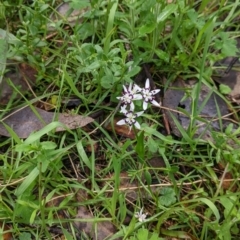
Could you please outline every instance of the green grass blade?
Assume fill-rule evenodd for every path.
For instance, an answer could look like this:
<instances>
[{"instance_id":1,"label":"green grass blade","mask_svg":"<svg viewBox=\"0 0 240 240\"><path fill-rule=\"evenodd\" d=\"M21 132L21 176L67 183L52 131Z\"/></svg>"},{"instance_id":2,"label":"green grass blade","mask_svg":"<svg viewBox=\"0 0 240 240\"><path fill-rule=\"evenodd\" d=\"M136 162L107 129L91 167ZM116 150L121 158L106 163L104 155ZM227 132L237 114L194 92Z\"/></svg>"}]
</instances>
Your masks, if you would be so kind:
<instances>
[{"instance_id":1,"label":"green grass blade","mask_svg":"<svg viewBox=\"0 0 240 240\"><path fill-rule=\"evenodd\" d=\"M8 35L7 31L3 30L4 29L0 29L0 84L1 84L3 77L6 66L7 57L8 47ZM1 93L1 88L0 90L0 95Z\"/></svg>"},{"instance_id":2,"label":"green grass blade","mask_svg":"<svg viewBox=\"0 0 240 240\"><path fill-rule=\"evenodd\" d=\"M113 27L114 19L116 11L118 4L118 0L117 0L113 2L110 8L108 17L106 33L105 37L104 46L104 53L107 54L108 54L110 48L111 36L113 32Z\"/></svg>"},{"instance_id":3,"label":"green grass blade","mask_svg":"<svg viewBox=\"0 0 240 240\"><path fill-rule=\"evenodd\" d=\"M39 171L38 167L35 167L31 172L24 180L20 186L16 189L15 194L18 197L22 195L25 191L35 180L38 176L39 175Z\"/></svg>"}]
</instances>

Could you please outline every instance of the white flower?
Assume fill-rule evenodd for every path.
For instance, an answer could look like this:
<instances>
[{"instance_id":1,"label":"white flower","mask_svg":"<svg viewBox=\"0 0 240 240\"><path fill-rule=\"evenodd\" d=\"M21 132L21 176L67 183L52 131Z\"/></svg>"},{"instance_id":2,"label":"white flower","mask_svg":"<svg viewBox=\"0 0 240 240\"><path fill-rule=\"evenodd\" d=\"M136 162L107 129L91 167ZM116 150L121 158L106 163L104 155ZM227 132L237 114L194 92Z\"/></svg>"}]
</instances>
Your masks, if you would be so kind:
<instances>
[{"instance_id":1,"label":"white flower","mask_svg":"<svg viewBox=\"0 0 240 240\"><path fill-rule=\"evenodd\" d=\"M135 113L134 112L130 110L125 113L126 118L121 120L116 123L118 125L125 125L125 124L129 126L131 131L132 125L133 125L138 129L140 129L141 128L139 123L136 120L136 118L144 113L144 111L139 112ZM121 109L122 112L125 111Z\"/></svg>"},{"instance_id":2,"label":"white flower","mask_svg":"<svg viewBox=\"0 0 240 240\"><path fill-rule=\"evenodd\" d=\"M128 88L128 89L123 85L124 92L122 93L124 93L122 97L117 97L117 99L121 100L121 101L124 105L128 105L129 104L130 106L130 108L133 112L134 108L133 100L137 100L142 99L142 95L136 93L141 91L141 89L142 88L138 87L135 83L132 89L132 84L131 82Z\"/></svg>"},{"instance_id":3,"label":"white flower","mask_svg":"<svg viewBox=\"0 0 240 240\"><path fill-rule=\"evenodd\" d=\"M125 116L127 114L128 110L126 109L127 105L125 105L121 106L120 114L121 113L123 113Z\"/></svg>"},{"instance_id":4,"label":"white flower","mask_svg":"<svg viewBox=\"0 0 240 240\"><path fill-rule=\"evenodd\" d=\"M131 93L135 95L136 93L141 92L142 89L136 84L133 85L133 89L132 87L132 83L130 83L129 88L130 90L131 88L130 93Z\"/></svg>"},{"instance_id":5,"label":"white flower","mask_svg":"<svg viewBox=\"0 0 240 240\"><path fill-rule=\"evenodd\" d=\"M144 101L143 104L143 110L146 110L149 102L151 102L153 105L161 107L160 106L158 102L154 100L154 96L153 95L157 94L160 90L161 89L157 89L150 91L150 86L149 79L147 79L145 84L145 88L142 89L142 97Z\"/></svg>"},{"instance_id":6,"label":"white flower","mask_svg":"<svg viewBox=\"0 0 240 240\"><path fill-rule=\"evenodd\" d=\"M144 222L146 220L147 214L148 213L144 214L143 212L143 208L141 208L140 212L136 212L135 215L136 218L138 218L139 222Z\"/></svg>"}]
</instances>

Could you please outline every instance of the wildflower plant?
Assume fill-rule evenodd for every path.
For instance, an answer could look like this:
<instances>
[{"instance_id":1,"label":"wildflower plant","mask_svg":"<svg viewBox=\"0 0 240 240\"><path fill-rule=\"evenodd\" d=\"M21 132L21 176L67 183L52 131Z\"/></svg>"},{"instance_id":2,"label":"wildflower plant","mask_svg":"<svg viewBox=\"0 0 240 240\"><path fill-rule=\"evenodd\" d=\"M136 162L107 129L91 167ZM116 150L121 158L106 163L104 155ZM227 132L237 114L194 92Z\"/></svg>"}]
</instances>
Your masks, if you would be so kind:
<instances>
[{"instance_id":1,"label":"wildflower plant","mask_svg":"<svg viewBox=\"0 0 240 240\"><path fill-rule=\"evenodd\" d=\"M135 217L137 218L139 222L145 222L146 220L146 216L147 218L148 213L143 213L143 208L141 208L140 211L135 213Z\"/></svg>"},{"instance_id":2,"label":"wildflower plant","mask_svg":"<svg viewBox=\"0 0 240 240\"><path fill-rule=\"evenodd\" d=\"M122 103L120 113L124 114L125 118L117 122L117 125L128 125L131 131L132 126L133 126L138 129L140 129L141 128L139 123L137 122L136 118L142 115L144 112L148 107L148 103L150 103L156 106L160 107L160 104L155 100L155 96L159 91L160 93L160 89L151 90L150 88L150 84L149 79L146 79L145 88L141 88L136 84L129 83L128 89L124 84L123 87L123 94L121 97L117 97L121 102ZM137 112L135 112L135 106L134 101L136 101L137 100L141 100L142 102L142 107L143 111Z\"/></svg>"}]
</instances>

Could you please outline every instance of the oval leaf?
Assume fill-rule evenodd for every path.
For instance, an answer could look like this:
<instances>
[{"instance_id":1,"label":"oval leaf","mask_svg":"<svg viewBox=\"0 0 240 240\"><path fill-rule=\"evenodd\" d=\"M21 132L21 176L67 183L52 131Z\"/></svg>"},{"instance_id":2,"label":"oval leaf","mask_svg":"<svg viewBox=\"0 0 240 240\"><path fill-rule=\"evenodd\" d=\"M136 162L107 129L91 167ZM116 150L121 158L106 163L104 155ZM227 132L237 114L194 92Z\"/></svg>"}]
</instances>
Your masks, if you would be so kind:
<instances>
[{"instance_id":1,"label":"oval leaf","mask_svg":"<svg viewBox=\"0 0 240 240\"><path fill-rule=\"evenodd\" d=\"M171 14L177 10L177 5L175 4L169 4L171 5L167 5L158 17L157 19L157 23L165 21Z\"/></svg>"}]
</instances>

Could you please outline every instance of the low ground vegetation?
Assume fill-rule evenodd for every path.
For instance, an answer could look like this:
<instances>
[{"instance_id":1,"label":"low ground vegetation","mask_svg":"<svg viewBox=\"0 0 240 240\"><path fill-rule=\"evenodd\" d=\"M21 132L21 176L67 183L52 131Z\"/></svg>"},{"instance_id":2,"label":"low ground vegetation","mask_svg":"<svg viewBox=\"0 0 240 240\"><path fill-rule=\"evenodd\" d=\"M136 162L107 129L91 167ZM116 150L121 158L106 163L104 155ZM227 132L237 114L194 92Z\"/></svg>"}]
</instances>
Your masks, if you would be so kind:
<instances>
[{"instance_id":1,"label":"low ground vegetation","mask_svg":"<svg viewBox=\"0 0 240 240\"><path fill-rule=\"evenodd\" d=\"M240 84L231 77L230 73L239 74L239 1L146 0L91 0L68 0L63 2L52 0L33 1L16 0L0 2L0 72L0 217L0 239L131 239L149 240L168 239L212 239L227 240L240 238L240 187L239 96L232 91ZM176 107L169 107L168 102L174 103ZM181 90L181 98L174 90ZM228 78L226 82L221 82L223 78Z\"/></svg>"}]
</instances>

